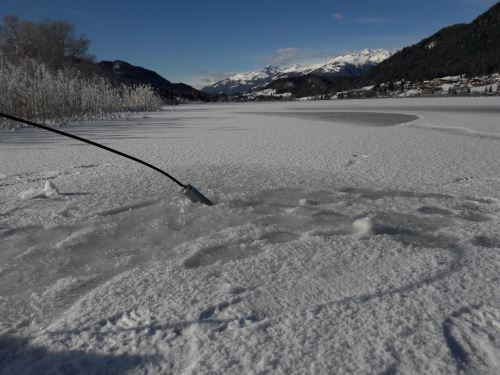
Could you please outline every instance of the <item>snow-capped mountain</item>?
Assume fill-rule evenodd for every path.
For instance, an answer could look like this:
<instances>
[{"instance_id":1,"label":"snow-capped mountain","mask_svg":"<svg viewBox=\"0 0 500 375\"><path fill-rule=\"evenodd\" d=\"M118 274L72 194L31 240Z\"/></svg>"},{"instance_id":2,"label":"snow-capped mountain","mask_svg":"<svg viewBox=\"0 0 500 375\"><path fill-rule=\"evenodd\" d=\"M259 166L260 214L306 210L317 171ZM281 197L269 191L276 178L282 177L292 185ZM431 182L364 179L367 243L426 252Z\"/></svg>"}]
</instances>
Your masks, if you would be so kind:
<instances>
[{"instance_id":1,"label":"snow-capped mountain","mask_svg":"<svg viewBox=\"0 0 500 375\"><path fill-rule=\"evenodd\" d=\"M219 81L209 86L202 88L202 91L213 94L218 94L223 93L228 94L243 93L247 93L264 86L272 81L277 76L281 73L282 68L274 66L268 66L256 71L242 73L234 75Z\"/></svg>"},{"instance_id":2,"label":"snow-capped mountain","mask_svg":"<svg viewBox=\"0 0 500 375\"><path fill-rule=\"evenodd\" d=\"M323 62L302 67L298 66L290 68L284 70L279 78L284 78L288 76L288 74L297 74L301 75L308 74L325 75L348 76L358 75L368 68L378 64L391 56L396 51L385 49L370 50L366 49L365 50L338 56L325 62Z\"/></svg>"},{"instance_id":3,"label":"snow-capped mountain","mask_svg":"<svg viewBox=\"0 0 500 375\"><path fill-rule=\"evenodd\" d=\"M209 86L204 87L202 91L215 94L222 93L228 94L241 93L248 93L262 88L274 80L311 74L322 76L355 76L361 74L371 67L376 65L393 55L395 50L381 49L372 50L364 49L366 50L341 55L323 62L309 65L296 65L289 67L268 66L256 71L237 74L217 82Z\"/></svg>"}]
</instances>

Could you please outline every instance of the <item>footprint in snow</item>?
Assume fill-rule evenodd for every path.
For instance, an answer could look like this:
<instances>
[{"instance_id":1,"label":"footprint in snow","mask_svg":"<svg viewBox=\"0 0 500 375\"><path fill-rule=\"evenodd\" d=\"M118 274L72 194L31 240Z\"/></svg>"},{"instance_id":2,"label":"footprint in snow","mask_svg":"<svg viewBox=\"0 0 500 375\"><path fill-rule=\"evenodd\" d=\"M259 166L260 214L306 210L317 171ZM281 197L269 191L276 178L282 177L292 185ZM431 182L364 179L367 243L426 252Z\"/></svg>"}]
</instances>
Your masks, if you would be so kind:
<instances>
[{"instance_id":1,"label":"footprint in snow","mask_svg":"<svg viewBox=\"0 0 500 375\"><path fill-rule=\"evenodd\" d=\"M355 165L359 163L361 158L368 158L368 155L364 155L354 154L352 155L352 159L347 162L345 166L347 168Z\"/></svg>"},{"instance_id":2,"label":"footprint in snow","mask_svg":"<svg viewBox=\"0 0 500 375\"><path fill-rule=\"evenodd\" d=\"M241 260L255 256L265 251L269 245L276 245L293 241L298 239L299 235L295 233L287 231L277 230L263 233L258 236L248 238L244 240L234 242L230 240L225 243L219 243L212 245L205 246L195 252L183 261L183 265L188 269L209 266L217 263L224 264L233 261Z\"/></svg>"},{"instance_id":3,"label":"footprint in snow","mask_svg":"<svg viewBox=\"0 0 500 375\"><path fill-rule=\"evenodd\" d=\"M457 178L453 181L456 183L460 183L466 181L470 181L476 179L476 177L468 176L470 177L463 177Z\"/></svg>"},{"instance_id":4,"label":"footprint in snow","mask_svg":"<svg viewBox=\"0 0 500 375\"><path fill-rule=\"evenodd\" d=\"M490 237L482 235L478 236L475 236L471 243L475 245L486 248L500 248L500 237Z\"/></svg>"},{"instance_id":5,"label":"footprint in snow","mask_svg":"<svg viewBox=\"0 0 500 375\"><path fill-rule=\"evenodd\" d=\"M453 214L454 213L450 211L439 207L431 206L423 206L419 208L418 207L417 211L423 214L428 215L439 215L448 216Z\"/></svg>"},{"instance_id":6,"label":"footprint in snow","mask_svg":"<svg viewBox=\"0 0 500 375\"><path fill-rule=\"evenodd\" d=\"M87 169L96 167L100 166L97 164L82 164L84 165L80 165L73 167L76 169Z\"/></svg>"},{"instance_id":7,"label":"footprint in snow","mask_svg":"<svg viewBox=\"0 0 500 375\"><path fill-rule=\"evenodd\" d=\"M443 333L445 341L449 347L450 353L460 370L464 370L468 373L480 373L489 374L498 373L500 353L500 311L494 307L486 306L475 306L461 309L455 312L443 322Z\"/></svg>"}]
</instances>

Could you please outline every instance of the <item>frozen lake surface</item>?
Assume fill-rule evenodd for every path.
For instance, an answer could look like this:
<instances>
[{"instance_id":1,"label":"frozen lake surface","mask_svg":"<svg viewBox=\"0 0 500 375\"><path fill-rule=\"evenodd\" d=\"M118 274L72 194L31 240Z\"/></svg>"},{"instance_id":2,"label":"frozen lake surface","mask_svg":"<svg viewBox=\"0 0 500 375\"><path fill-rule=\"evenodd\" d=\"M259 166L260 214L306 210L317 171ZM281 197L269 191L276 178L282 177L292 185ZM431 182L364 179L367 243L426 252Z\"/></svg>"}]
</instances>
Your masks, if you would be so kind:
<instances>
[{"instance_id":1,"label":"frozen lake surface","mask_svg":"<svg viewBox=\"0 0 500 375\"><path fill-rule=\"evenodd\" d=\"M392 126L410 122L417 120L419 116L399 113L369 112L365 111L349 112L336 110L338 111L310 111L304 112L298 111L276 112L262 112L261 115L269 116L270 115L297 118L307 120L315 120L333 122L331 123L339 122L343 124L354 124L368 126Z\"/></svg>"},{"instance_id":2,"label":"frozen lake surface","mask_svg":"<svg viewBox=\"0 0 500 375\"><path fill-rule=\"evenodd\" d=\"M498 98L334 101L192 105L117 121L67 125L64 130L137 156L200 188L217 205L210 207L189 203L170 180L131 161L50 133L34 129L0 132L0 373L201 373L499 373L500 357L500 127Z\"/></svg>"}]
</instances>

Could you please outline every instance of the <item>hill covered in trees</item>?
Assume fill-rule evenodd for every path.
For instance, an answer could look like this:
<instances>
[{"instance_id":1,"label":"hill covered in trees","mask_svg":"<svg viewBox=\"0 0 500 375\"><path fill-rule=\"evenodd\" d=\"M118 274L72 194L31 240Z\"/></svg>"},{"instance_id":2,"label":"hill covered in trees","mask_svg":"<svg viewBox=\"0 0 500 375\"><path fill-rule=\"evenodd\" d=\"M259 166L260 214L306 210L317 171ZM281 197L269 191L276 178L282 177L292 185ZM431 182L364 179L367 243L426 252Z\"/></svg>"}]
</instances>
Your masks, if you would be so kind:
<instances>
[{"instance_id":1,"label":"hill covered in trees","mask_svg":"<svg viewBox=\"0 0 500 375\"><path fill-rule=\"evenodd\" d=\"M371 83L377 83L402 79L413 81L429 80L437 77L450 76L464 74L471 76L491 74L500 71L500 3L497 3L485 13L477 18L471 24L459 24L443 28L433 35L412 46L405 48L369 71L364 78Z\"/></svg>"},{"instance_id":2,"label":"hill covered in trees","mask_svg":"<svg viewBox=\"0 0 500 375\"><path fill-rule=\"evenodd\" d=\"M209 100L212 96L183 83L172 83L155 72L142 67L132 65L124 61L117 60L113 61L102 61L96 64L103 74L112 81L120 84L131 85L147 84L154 88L161 97L169 99L175 97L179 97L190 100Z\"/></svg>"}]
</instances>

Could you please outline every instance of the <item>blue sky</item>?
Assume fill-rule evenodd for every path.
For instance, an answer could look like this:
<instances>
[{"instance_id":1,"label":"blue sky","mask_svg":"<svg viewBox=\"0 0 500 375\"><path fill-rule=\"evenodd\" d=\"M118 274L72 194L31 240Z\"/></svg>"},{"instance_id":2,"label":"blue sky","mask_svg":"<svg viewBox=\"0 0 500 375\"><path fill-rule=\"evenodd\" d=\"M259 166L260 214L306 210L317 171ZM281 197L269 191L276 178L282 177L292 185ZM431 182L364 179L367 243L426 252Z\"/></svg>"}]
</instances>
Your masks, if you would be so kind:
<instances>
[{"instance_id":1,"label":"blue sky","mask_svg":"<svg viewBox=\"0 0 500 375\"><path fill-rule=\"evenodd\" d=\"M180 81L199 86L206 81L220 78L228 74L256 69L269 64L285 64L324 59L343 52L360 50L366 48L397 48L414 43L447 25L471 21L498 0L253 0L249 1L231 0L191 0L175 1L145 0L139 1L119 0L0 0L0 18L11 13L30 20L52 19L65 19L75 24L77 31L91 39L90 52L100 60L119 59L154 70L175 83Z\"/></svg>"}]
</instances>

